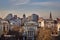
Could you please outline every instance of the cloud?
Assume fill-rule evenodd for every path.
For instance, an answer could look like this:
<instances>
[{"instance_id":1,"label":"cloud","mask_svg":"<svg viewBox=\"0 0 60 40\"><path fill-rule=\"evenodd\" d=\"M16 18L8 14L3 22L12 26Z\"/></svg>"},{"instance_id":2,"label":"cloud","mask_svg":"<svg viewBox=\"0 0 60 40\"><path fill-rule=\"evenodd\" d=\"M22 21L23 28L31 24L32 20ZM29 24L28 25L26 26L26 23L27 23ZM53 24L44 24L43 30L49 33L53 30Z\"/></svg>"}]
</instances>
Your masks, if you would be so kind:
<instances>
[{"instance_id":1,"label":"cloud","mask_svg":"<svg viewBox=\"0 0 60 40\"><path fill-rule=\"evenodd\" d=\"M8 1L12 4L10 5L19 5L26 4L30 2L30 0L10 0Z\"/></svg>"},{"instance_id":2,"label":"cloud","mask_svg":"<svg viewBox=\"0 0 60 40\"><path fill-rule=\"evenodd\" d=\"M48 6L53 7L60 7L60 2L34 2L29 5L36 5L45 6L50 7Z\"/></svg>"}]
</instances>

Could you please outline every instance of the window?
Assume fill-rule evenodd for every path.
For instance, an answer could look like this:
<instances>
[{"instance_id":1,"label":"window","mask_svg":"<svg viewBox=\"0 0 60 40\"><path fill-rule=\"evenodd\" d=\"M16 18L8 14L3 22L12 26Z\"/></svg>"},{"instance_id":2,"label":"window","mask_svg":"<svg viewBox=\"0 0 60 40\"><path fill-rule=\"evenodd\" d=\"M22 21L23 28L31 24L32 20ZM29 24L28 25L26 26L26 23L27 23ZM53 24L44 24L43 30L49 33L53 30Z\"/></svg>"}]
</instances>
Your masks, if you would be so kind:
<instances>
[{"instance_id":1,"label":"window","mask_svg":"<svg viewBox=\"0 0 60 40\"><path fill-rule=\"evenodd\" d=\"M32 31L28 31L28 36L30 37L34 36L34 32Z\"/></svg>"},{"instance_id":2,"label":"window","mask_svg":"<svg viewBox=\"0 0 60 40\"><path fill-rule=\"evenodd\" d=\"M54 34L53 31L52 34Z\"/></svg>"},{"instance_id":3,"label":"window","mask_svg":"<svg viewBox=\"0 0 60 40\"><path fill-rule=\"evenodd\" d=\"M60 32L60 27L59 30Z\"/></svg>"}]
</instances>

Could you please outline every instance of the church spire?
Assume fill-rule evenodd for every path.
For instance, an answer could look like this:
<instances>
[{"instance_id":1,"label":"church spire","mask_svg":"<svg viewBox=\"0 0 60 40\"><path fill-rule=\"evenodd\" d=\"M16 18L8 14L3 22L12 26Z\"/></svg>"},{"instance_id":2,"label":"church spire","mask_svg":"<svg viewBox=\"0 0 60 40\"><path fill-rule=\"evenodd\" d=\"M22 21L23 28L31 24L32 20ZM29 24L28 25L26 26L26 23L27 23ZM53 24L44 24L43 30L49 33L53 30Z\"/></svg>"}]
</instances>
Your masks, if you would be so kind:
<instances>
[{"instance_id":1,"label":"church spire","mask_svg":"<svg viewBox=\"0 0 60 40\"><path fill-rule=\"evenodd\" d=\"M50 18L52 21L52 15L50 10Z\"/></svg>"}]
</instances>

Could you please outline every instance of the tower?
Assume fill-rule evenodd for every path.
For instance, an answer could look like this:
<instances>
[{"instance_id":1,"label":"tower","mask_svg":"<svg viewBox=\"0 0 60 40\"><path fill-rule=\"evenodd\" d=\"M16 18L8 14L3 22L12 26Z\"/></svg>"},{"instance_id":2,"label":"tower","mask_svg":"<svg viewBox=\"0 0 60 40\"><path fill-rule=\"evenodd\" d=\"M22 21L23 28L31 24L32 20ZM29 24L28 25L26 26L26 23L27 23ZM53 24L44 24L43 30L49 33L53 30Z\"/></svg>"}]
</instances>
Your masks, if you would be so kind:
<instances>
[{"instance_id":1,"label":"tower","mask_svg":"<svg viewBox=\"0 0 60 40\"><path fill-rule=\"evenodd\" d=\"M50 11L50 20L52 20L52 15Z\"/></svg>"},{"instance_id":2,"label":"tower","mask_svg":"<svg viewBox=\"0 0 60 40\"><path fill-rule=\"evenodd\" d=\"M27 22L26 21L26 16L27 15L23 14L23 23Z\"/></svg>"},{"instance_id":3,"label":"tower","mask_svg":"<svg viewBox=\"0 0 60 40\"><path fill-rule=\"evenodd\" d=\"M23 14L23 18L26 18L25 14Z\"/></svg>"}]
</instances>

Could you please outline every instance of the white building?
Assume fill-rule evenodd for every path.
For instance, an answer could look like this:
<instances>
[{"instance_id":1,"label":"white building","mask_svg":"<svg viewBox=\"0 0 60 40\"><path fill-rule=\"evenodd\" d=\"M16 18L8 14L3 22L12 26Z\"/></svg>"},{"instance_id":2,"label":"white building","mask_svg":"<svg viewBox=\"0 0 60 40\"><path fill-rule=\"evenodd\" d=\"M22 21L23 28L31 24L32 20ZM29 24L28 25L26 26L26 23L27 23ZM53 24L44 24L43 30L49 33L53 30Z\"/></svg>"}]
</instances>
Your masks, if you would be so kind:
<instances>
[{"instance_id":1,"label":"white building","mask_svg":"<svg viewBox=\"0 0 60 40\"><path fill-rule=\"evenodd\" d=\"M24 30L26 31L24 31L26 35L27 39L28 40L34 40L34 36L36 36L37 31L38 23L33 21L28 21L30 22L26 22L24 25Z\"/></svg>"},{"instance_id":2,"label":"white building","mask_svg":"<svg viewBox=\"0 0 60 40\"><path fill-rule=\"evenodd\" d=\"M39 18L38 23L39 23L39 27L44 27L44 19L43 18Z\"/></svg>"},{"instance_id":3,"label":"white building","mask_svg":"<svg viewBox=\"0 0 60 40\"><path fill-rule=\"evenodd\" d=\"M46 19L45 18L44 23L45 27L51 28L54 27L54 20Z\"/></svg>"},{"instance_id":4,"label":"white building","mask_svg":"<svg viewBox=\"0 0 60 40\"><path fill-rule=\"evenodd\" d=\"M57 30L60 31L60 23L57 24L58 28Z\"/></svg>"},{"instance_id":5,"label":"white building","mask_svg":"<svg viewBox=\"0 0 60 40\"><path fill-rule=\"evenodd\" d=\"M9 23L7 21L3 20L1 20L0 25L0 35L4 33L2 32L8 32L9 30Z\"/></svg>"},{"instance_id":6,"label":"white building","mask_svg":"<svg viewBox=\"0 0 60 40\"><path fill-rule=\"evenodd\" d=\"M57 25L57 30L60 36L60 20Z\"/></svg>"}]
</instances>

